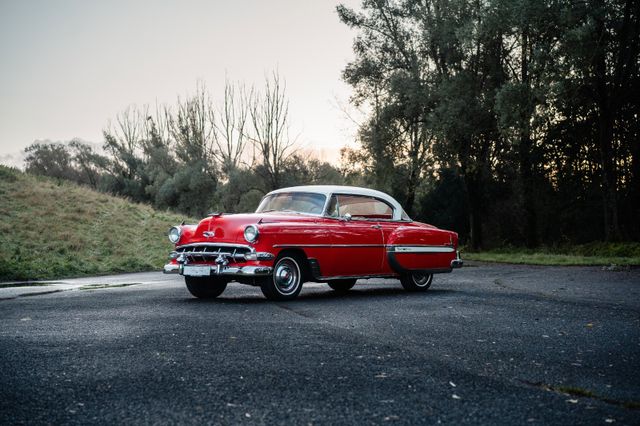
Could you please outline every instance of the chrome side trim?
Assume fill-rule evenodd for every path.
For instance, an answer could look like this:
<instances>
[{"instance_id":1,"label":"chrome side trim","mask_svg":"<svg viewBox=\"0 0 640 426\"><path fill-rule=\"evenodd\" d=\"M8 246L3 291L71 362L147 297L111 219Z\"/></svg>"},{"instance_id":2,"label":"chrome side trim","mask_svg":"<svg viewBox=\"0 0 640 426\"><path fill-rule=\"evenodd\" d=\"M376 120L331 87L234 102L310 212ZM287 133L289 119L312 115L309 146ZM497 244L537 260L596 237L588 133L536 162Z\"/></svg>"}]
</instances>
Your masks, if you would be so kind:
<instances>
[{"instance_id":1,"label":"chrome side trim","mask_svg":"<svg viewBox=\"0 0 640 426\"><path fill-rule=\"evenodd\" d=\"M426 245L414 246L390 245L386 247L388 252L405 253L450 253L455 251L453 247L449 246L432 246Z\"/></svg>"},{"instance_id":2,"label":"chrome side trim","mask_svg":"<svg viewBox=\"0 0 640 426\"><path fill-rule=\"evenodd\" d=\"M454 252L454 248L450 246L433 246L429 245L413 246L395 245L373 244L302 244L298 245L294 244L275 244L273 248L300 248L304 247L315 248L369 248L386 247L388 252L407 253L449 253Z\"/></svg>"}]
</instances>

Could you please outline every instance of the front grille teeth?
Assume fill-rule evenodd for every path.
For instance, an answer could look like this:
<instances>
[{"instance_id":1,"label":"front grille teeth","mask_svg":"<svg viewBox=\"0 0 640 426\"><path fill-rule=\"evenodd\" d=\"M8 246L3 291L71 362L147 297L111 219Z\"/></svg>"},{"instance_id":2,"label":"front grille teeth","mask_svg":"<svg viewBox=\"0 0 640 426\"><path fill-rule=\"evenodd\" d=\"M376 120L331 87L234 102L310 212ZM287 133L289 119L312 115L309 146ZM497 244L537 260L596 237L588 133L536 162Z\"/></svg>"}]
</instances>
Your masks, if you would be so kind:
<instances>
[{"instance_id":1,"label":"front grille teeth","mask_svg":"<svg viewBox=\"0 0 640 426\"><path fill-rule=\"evenodd\" d=\"M176 252L178 256L182 255L185 260L189 263L198 262L204 262L213 261L221 255L236 262L242 261L246 260L245 255L250 253L252 249L245 247L226 247L206 245L189 245L191 246L177 248Z\"/></svg>"}]
</instances>

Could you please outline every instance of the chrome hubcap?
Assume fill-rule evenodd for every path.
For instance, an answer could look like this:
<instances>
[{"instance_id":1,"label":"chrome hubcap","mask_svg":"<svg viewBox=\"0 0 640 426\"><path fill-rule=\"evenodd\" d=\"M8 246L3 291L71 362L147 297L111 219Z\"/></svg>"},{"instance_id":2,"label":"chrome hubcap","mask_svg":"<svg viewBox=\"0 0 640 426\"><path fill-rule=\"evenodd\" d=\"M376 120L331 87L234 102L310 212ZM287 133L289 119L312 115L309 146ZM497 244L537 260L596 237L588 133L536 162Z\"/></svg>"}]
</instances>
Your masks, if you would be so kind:
<instances>
[{"instance_id":1,"label":"chrome hubcap","mask_svg":"<svg viewBox=\"0 0 640 426\"><path fill-rule=\"evenodd\" d=\"M279 261L275 269L274 276L274 282L278 291L283 294L289 294L295 292L299 284L300 278L300 272L296 263L291 258L285 258Z\"/></svg>"},{"instance_id":2,"label":"chrome hubcap","mask_svg":"<svg viewBox=\"0 0 640 426\"><path fill-rule=\"evenodd\" d=\"M424 287L430 284L432 278L432 274L425 274L416 273L412 274L413 283L414 282L416 286L420 287Z\"/></svg>"}]
</instances>

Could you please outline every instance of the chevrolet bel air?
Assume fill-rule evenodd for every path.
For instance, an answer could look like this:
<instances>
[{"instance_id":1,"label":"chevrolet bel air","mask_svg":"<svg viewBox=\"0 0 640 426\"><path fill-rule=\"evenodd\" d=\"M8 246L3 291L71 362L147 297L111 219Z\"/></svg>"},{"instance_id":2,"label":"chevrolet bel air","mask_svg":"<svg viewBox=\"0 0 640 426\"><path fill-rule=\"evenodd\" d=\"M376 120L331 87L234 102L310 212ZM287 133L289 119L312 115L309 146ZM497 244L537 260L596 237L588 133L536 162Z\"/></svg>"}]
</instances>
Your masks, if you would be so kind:
<instances>
[{"instance_id":1,"label":"chevrolet bel air","mask_svg":"<svg viewBox=\"0 0 640 426\"><path fill-rule=\"evenodd\" d=\"M397 278L407 291L425 291L431 286L433 274L451 272L453 268L461 267L463 263L459 256L457 233L439 229L431 225L412 221L397 201L387 194L371 189L343 186L299 186L272 191L263 198L254 214L231 214L213 213L195 225L174 226L169 231L169 238L176 248L169 254L170 262L164 266L164 272L183 275L189 292L197 298L215 298L223 292L230 281L259 286L266 297L272 300L288 300L296 298L307 281L325 283L336 292L347 292L361 278Z\"/></svg>"}]
</instances>

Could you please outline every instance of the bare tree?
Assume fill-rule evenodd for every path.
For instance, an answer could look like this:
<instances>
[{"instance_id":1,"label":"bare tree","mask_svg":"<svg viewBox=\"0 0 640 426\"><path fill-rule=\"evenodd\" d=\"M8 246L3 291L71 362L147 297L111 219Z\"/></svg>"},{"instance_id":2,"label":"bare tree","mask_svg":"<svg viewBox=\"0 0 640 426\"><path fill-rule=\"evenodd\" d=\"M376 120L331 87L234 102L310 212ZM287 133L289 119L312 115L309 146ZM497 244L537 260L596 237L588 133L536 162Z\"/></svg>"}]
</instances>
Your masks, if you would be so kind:
<instances>
[{"instance_id":1,"label":"bare tree","mask_svg":"<svg viewBox=\"0 0 640 426\"><path fill-rule=\"evenodd\" d=\"M176 111L172 112L167 109L166 114L169 132L176 145L176 154L179 160L187 164L199 163L206 168L208 173L214 174L215 163L211 154L214 137L213 118L213 109L211 100L205 86L200 84L195 95L183 100L178 99Z\"/></svg>"},{"instance_id":2,"label":"bare tree","mask_svg":"<svg viewBox=\"0 0 640 426\"><path fill-rule=\"evenodd\" d=\"M289 104L286 94L286 84L282 82L278 73L274 72L270 78L265 78L265 91L254 95L251 102L250 113L252 132L250 139L253 143L260 157L261 163L269 189L277 189L281 183L282 164L293 154L293 147L296 142L289 137L289 121L288 110Z\"/></svg>"},{"instance_id":3,"label":"bare tree","mask_svg":"<svg viewBox=\"0 0 640 426\"><path fill-rule=\"evenodd\" d=\"M252 97L252 91L248 93L244 86L231 84L227 79L225 84L223 101L217 111L217 115L210 114L213 128L213 144L211 153L218 163L222 172L228 177L239 165L246 150L247 142L246 128L248 124L249 107Z\"/></svg>"},{"instance_id":4,"label":"bare tree","mask_svg":"<svg viewBox=\"0 0 640 426\"><path fill-rule=\"evenodd\" d=\"M141 149L141 141L144 131L144 115L136 106L130 106L117 115L115 121L115 126L111 122L103 132L105 139L104 150L111 155L113 168L111 172L129 179L134 177L138 168L139 156Z\"/></svg>"},{"instance_id":5,"label":"bare tree","mask_svg":"<svg viewBox=\"0 0 640 426\"><path fill-rule=\"evenodd\" d=\"M173 142L171 130L171 111L169 107L162 105L158 105L156 102L155 111L151 112L149 106L145 106L144 113L145 120L144 121L144 140L148 143L154 139L161 143L168 148L171 148Z\"/></svg>"}]
</instances>

